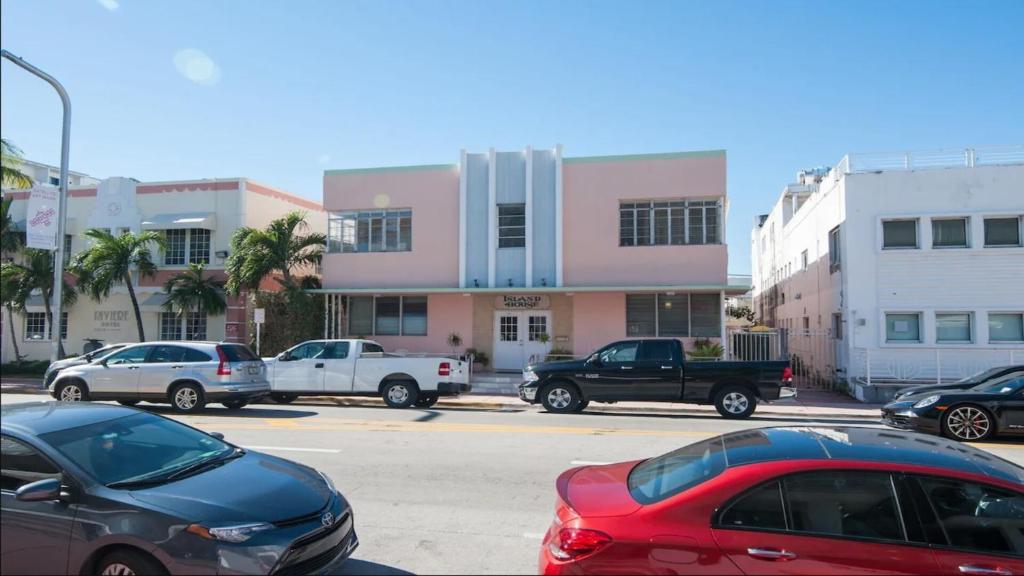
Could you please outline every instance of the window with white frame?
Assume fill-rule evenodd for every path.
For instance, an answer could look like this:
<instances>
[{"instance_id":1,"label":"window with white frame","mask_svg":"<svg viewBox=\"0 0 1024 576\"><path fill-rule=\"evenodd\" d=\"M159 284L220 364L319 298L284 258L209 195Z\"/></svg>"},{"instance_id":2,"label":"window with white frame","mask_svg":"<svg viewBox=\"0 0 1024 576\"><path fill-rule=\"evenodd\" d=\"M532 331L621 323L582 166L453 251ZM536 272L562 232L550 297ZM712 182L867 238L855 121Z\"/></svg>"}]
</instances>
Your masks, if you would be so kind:
<instances>
[{"instance_id":1,"label":"window with white frame","mask_svg":"<svg viewBox=\"0 0 1024 576\"><path fill-rule=\"evenodd\" d=\"M502 204L497 206L498 223L498 248L507 248L524 247L526 234L525 227L525 204Z\"/></svg>"},{"instance_id":2,"label":"window with white frame","mask_svg":"<svg viewBox=\"0 0 1024 576\"><path fill-rule=\"evenodd\" d=\"M830 272L835 272L841 268L841 256L840 233L840 227L838 226L829 231L829 254Z\"/></svg>"},{"instance_id":3,"label":"window with white frame","mask_svg":"<svg viewBox=\"0 0 1024 576\"><path fill-rule=\"evenodd\" d=\"M993 217L984 219L984 243L985 247L1018 247L1022 245L1022 221L1024 217L1018 216L1011 217Z\"/></svg>"},{"instance_id":4,"label":"window with white frame","mask_svg":"<svg viewBox=\"0 0 1024 576\"><path fill-rule=\"evenodd\" d=\"M427 296L353 296L348 298L348 334L354 336L392 335L417 336L427 335Z\"/></svg>"},{"instance_id":5,"label":"window with white frame","mask_svg":"<svg viewBox=\"0 0 1024 576\"><path fill-rule=\"evenodd\" d=\"M181 340L182 318L178 313L172 312L160 312L160 340Z\"/></svg>"},{"instance_id":6,"label":"window with white frame","mask_svg":"<svg viewBox=\"0 0 1024 576\"><path fill-rule=\"evenodd\" d=\"M969 243L968 220L965 216L956 218L934 218L931 220L932 228L932 244L933 248L967 248Z\"/></svg>"},{"instance_id":7,"label":"window with white frame","mask_svg":"<svg viewBox=\"0 0 1024 576\"><path fill-rule=\"evenodd\" d=\"M627 294L626 299L626 337L719 337L721 330L721 303L718 294Z\"/></svg>"},{"instance_id":8,"label":"window with white frame","mask_svg":"<svg viewBox=\"0 0 1024 576\"><path fill-rule=\"evenodd\" d=\"M918 219L895 219L882 221L882 245L883 249L911 249L918 248Z\"/></svg>"},{"instance_id":9,"label":"window with white frame","mask_svg":"<svg viewBox=\"0 0 1024 576\"><path fill-rule=\"evenodd\" d=\"M69 266L71 260L72 252L72 246L73 236L67 233L64 238L63 253L62 257L65 268Z\"/></svg>"},{"instance_id":10,"label":"window with white frame","mask_svg":"<svg viewBox=\"0 0 1024 576\"><path fill-rule=\"evenodd\" d=\"M172 229L165 231L166 243L166 247L164 251L164 265L171 266L181 266L185 264L186 258L187 231L183 229Z\"/></svg>"},{"instance_id":11,"label":"window with white frame","mask_svg":"<svg viewBox=\"0 0 1024 576\"><path fill-rule=\"evenodd\" d=\"M25 314L25 329L24 340L42 340L46 339L46 315L42 312L29 312Z\"/></svg>"},{"instance_id":12,"label":"window with white frame","mask_svg":"<svg viewBox=\"0 0 1024 576\"><path fill-rule=\"evenodd\" d=\"M671 200L664 201L620 202L620 246L682 245L691 244L721 244L721 203L716 200Z\"/></svg>"},{"instance_id":13,"label":"window with white frame","mask_svg":"<svg viewBox=\"0 0 1024 576\"><path fill-rule=\"evenodd\" d=\"M189 239L188 244L188 262L196 264L210 264L211 231L206 229L190 229L188 232Z\"/></svg>"},{"instance_id":14,"label":"window with white frame","mask_svg":"<svg viewBox=\"0 0 1024 576\"><path fill-rule=\"evenodd\" d=\"M886 342L907 343L914 343L921 342L921 313L885 313Z\"/></svg>"},{"instance_id":15,"label":"window with white frame","mask_svg":"<svg viewBox=\"0 0 1024 576\"><path fill-rule=\"evenodd\" d=\"M1020 312L993 312L988 314L989 343L1015 343L1024 342L1024 313Z\"/></svg>"},{"instance_id":16,"label":"window with white frame","mask_svg":"<svg viewBox=\"0 0 1024 576\"><path fill-rule=\"evenodd\" d=\"M973 340L972 323L972 314L963 312L952 312L950 313L936 313L935 317L936 325L936 342L941 343L968 343Z\"/></svg>"},{"instance_id":17,"label":"window with white frame","mask_svg":"<svg viewBox=\"0 0 1024 576\"><path fill-rule=\"evenodd\" d=\"M408 209L391 209L384 210L328 213L328 242L327 248L329 253L388 252L412 251L412 211Z\"/></svg>"},{"instance_id":18,"label":"window with white frame","mask_svg":"<svg viewBox=\"0 0 1024 576\"><path fill-rule=\"evenodd\" d=\"M207 339L207 316L205 313L191 312L187 315L186 326L185 340L192 340L199 341Z\"/></svg>"}]
</instances>

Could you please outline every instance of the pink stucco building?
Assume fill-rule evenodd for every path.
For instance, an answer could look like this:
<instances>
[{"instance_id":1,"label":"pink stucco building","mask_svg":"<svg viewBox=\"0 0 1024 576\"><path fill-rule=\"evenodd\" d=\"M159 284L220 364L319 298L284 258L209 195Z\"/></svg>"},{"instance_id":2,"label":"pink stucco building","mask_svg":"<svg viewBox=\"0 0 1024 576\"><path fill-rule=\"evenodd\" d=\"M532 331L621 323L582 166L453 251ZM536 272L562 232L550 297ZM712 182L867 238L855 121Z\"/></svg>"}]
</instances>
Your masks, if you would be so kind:
<instances>
[{"instance_id":1,"label":"pink stucco building","mask_svg":"<svg viewBox=\"0 0 1024 576\"><path fill-rule=\"evenodd\" d=\"M323 290L328 305L327 336L371 336L390 348L415 352L450 352L449 335L459 334L459 349L473 348L486 353L497 370L517 370L532 359L552 352L582 355L614 339L647 336L679 337L688 345L696 338L721 338L724 296L745 292L748 287L728 285L726 235L726 158L724 150L599 157L562 157L561 147L504 152L462 153L457 164L330 170L324 174L324 207L328 214L328 249L323 262Z\"/></svg>"}]
</instances>

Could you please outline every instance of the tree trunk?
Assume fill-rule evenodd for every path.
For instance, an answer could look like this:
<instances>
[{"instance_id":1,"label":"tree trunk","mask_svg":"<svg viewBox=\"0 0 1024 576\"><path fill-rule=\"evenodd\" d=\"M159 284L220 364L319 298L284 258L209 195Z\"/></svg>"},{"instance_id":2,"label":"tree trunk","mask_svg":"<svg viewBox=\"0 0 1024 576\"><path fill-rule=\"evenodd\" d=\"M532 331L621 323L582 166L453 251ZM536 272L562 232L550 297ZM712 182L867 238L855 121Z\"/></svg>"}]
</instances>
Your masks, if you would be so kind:
<instances>
[{"instance_id":1,"label":"tree trunk","mask_svg":"<svg viewBox=\"0 0 1024 576\"><path fill-rule=\"evenodd\" d=\"M14 313L11 306L7 306L6 308L9 321L11 335L11 339L15 355L15 363L20 362L21 357L17 342L17 336L14 321Z\"/></svg>"},{"instance_id":2,"label":"tree trunk","mask_svg":"<svg viewBox=\"0 0 1024 576\"><path fill-rule=\"evenodd\" d=\"M292 288L292 280L290 270L286 265L283 269L283 283L286 288Z\"/></svg>"},{"instance_id":3,"label":"tree trunk","mask_svg":"<svg viewBox=\"0 0 1024 576\"><path fill-rule=\"evenodd\" d=\"M56 338L58 346L58 359L62 359L65 356L61 338L61 327L59 321L55 326L51 305L52 293L48 293L44 290L42 293L45 314L48 325L50 339Z\"/></svg>"},{"instance_id":4,"label":"tree trunk","mask_svg":"<svg viewBox=\"0 0 1024 576\"><path fill-rule=\"evenodd\" d=\"M136 320L138 333L140 342L146 342L144 330L139 306L132 282L130 271L129 273L125 275L124 281L127 287L132 304Z\"/></svg>"}]
</instances>

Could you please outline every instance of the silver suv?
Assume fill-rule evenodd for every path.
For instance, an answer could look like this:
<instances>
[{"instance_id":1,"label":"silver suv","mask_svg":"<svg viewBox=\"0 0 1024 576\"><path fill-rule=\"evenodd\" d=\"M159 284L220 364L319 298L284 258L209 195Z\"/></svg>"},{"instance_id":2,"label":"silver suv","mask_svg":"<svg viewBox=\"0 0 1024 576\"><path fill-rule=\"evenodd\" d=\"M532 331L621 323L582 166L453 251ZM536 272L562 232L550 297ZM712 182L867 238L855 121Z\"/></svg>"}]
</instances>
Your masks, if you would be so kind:
<instances>
[{"instance_id":1,"label":"silver suv","mask_svg":"<svg viewBox=\"0 0 1024 576\"><path fill-rule=\"evenodd\" d=\"M134 344L88 364L63 369L47 388L54 398L62 401L115 400L125 405L133 405L141 401L169 403L179 412L196 412L210 402L220 402L229 409L237 409L268 394L270 390L264 362L243 344L189 341L167 341Z\"/></svg>"}]
</instances>

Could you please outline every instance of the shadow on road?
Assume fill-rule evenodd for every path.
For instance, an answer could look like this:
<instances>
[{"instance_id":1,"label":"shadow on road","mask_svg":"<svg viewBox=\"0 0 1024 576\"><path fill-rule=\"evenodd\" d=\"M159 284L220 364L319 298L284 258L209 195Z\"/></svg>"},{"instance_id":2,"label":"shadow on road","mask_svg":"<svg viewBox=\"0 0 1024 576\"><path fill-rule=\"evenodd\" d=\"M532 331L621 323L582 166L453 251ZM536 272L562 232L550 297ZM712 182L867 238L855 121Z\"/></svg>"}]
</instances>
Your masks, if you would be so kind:
<instances>
[{"instance_id":1,"label":"shadow on road","mask_svg":"<svg viewBox=\"0 0 1024 576\"><path fill-rule=\"evenodd\" d=\"M732 420L726 419L716 414L669 414L659 413L586 411L578 414L580 416L613 417L622 417L629 418L633 417L652 418L675 420L681 419L704 420L711 420L729 422L741 422L745 421L758 422L767 422L806 423L810 421L820 423L840 425L871 424L879 423L880 418L865 418L861 419L802 416L798 417L769 415L754 415L745 420ZM542 410L541 414L551 414Z\"/></svg>"},{"instance_id":2,"label":"shadow on road","mask_svg":"<svg viewBox=\"0 0 1024 576\"><path fill-rule=\"evenodd\" d=\"M318 416L318 412L299 410L285 410L269 408L255 408L249 407L233 410L211 404L195 414L209 416L265 419L270 418L300 418ZM182 415L171 407L166 405L157 405L140 403L135 407L159 414L176 415Z\"/></svg>"},{"instance_id":3,"label":"shadow on road","mask_svg":"<svg viewBox=\"0 0 1024 576\"><path fill-rule=\"evenodd\" d=\"M411 576L413 573L394 567L363 560L353 559L348 559L337 569L330 572L331 576L354 575L369 575L374 576L378 575L397 576Z\"/></svg>"}]
</instances>

